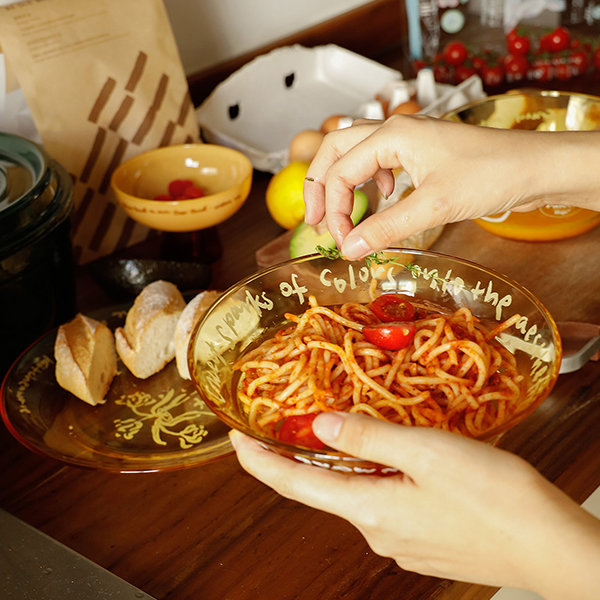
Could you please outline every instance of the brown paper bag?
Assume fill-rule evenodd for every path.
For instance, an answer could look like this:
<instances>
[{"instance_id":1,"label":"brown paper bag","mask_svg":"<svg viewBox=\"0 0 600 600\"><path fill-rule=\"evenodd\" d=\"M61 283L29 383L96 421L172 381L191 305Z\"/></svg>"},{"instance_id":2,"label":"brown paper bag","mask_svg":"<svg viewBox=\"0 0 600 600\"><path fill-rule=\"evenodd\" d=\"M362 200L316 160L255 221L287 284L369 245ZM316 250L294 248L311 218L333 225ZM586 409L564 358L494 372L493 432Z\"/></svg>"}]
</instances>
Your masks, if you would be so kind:
<instances>
[{"instance_id":1,"label":"brown paper bag","mask_svg":"<svg viewBox=\"0 0 600 600\"><path fill-rule=\"evenodd\" d=\"M83 263L144 239L149 230L129 219L115 201L110 186L110 177L116 166L132 156L159 146L199 141L199 133L186 79L167 15L161 0L28 0L0 8L0 43L24 93L33 118L47 152L68 170L74 181L73 243L77 261Z\"/></svg>"}]
</instances>

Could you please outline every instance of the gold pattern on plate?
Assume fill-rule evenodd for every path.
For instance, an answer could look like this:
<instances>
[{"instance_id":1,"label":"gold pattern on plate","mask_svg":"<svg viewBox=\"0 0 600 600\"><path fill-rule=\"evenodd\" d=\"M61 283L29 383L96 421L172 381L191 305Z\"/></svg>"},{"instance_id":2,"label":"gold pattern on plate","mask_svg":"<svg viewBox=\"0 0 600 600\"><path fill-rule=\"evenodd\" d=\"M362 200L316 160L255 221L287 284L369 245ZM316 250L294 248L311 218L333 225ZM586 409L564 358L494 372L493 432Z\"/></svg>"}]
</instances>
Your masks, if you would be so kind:
<instances>
[{"instance_id":1,"label":"gold pattern on plate","mask_svg":"<svg viewBox=\"0 0 600 600\"><path fill-rule=\"evenodd\" d=\"M173 437L177 439L182 449L188 449L202 442L208 433L205 427L199 422L201 418L213 415L196 393L184 390L176 393L174 388L156 396L140 390L130 394L125 394L116 399L114 403L128 407L135 416L130 418L118 418L113 421L116 428L115 436L131 440L144 428L144 424L150 423L150 430L153 441L158 445L166 446L165 437ZM183 412L176 410L185 407Z\"/></svg>"},{"instance_id":2,"label":"gold pattern on plate","mask_svg":"<svg viewBox=\"0 0 600 600\"><path fill-rule=\"evenodd\" d=\"M43 355L34 359L33 364L27 371L23 378L19 380L16 395L20 413L25 414L31 414L31 410L27 407L27 392L31 384L37 381L39 375L53 365L53 360L47 355Z\"/></svg>"}]
</instances>

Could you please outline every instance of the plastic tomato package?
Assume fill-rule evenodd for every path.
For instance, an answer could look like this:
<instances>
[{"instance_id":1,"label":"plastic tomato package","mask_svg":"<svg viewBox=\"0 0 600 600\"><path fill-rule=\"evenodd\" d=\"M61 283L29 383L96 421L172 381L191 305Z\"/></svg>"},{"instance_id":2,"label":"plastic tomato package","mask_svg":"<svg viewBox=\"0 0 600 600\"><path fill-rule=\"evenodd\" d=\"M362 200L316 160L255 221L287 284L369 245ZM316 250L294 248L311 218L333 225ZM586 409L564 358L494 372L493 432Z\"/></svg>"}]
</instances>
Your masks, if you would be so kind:
<instances>
[{"instance_id":1,"label":"plastic tomato package","mask_svg":"<svg viewBox=\"0 0 600 600\"><path fill-rule=\"evenodd\" d=\"M595 71L600 72L600 2L596 0L540 0L536 2L524 2L517 0L406 0L408 30L407 70L412 77L422 68L428 67L432 69L437 82L456 85L475 74L479 75L487 92L493 93L503 88L520 86L524 84L557 80L565 81Z\"/></svg>"}]
</instances>

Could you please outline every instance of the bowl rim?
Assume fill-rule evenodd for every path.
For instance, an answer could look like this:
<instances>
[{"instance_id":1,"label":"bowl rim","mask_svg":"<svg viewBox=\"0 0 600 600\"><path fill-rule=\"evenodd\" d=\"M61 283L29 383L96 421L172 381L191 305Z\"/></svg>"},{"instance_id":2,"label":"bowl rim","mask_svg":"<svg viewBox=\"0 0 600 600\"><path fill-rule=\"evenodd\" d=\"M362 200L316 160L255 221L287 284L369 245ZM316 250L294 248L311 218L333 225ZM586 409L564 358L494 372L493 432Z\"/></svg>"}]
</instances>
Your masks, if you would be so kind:
<instances>
[{"instance_id":1,"label":"bowl rim","mask_svg":"<svg viewBox=\"0 0 600 600\"><path fill-rule=\"evenodd\" d=\"M491 101L513 97L527 96L528 97L575 97L588 99L600 103L600 96L582 92L571 92L554 89L546 90L530 88L516 88L506 92L472 100L456 108L450 110L442 114L439 118L446 119L451 116L456 116L463 112L476 106L483 105Z\"/></svg>"},{"instance_id":2,"label":"bowl rim","mask_svg":"<svg viewBox=\"0 0 600 600\"><path fill-rule=\"evenodd\" d=\"M365 459L354 457L330 448L326 452L293 445L261 435L252 429L222 413L212 402L208 402L194 374L194 349L197 336L204 322L208 320L218 306L234 293L252 281L286 266L327 258L317 252L308 255L286 260L271 266L262 268L227 288L209 308L195 326L190 337L188 348L188 365L193 385L210 410L227 425L251 437L267 447L281 447L294 454L301 454L317 461L329 458L334 458L347 464L364 463ZM390 246L382 252L398 251L408 254L450 260L488 274L515 288L533 304L545 319L553 336L556 358L552 367L547 386L548 392L542 402L552 390L558 378L562 353L562 344L556 323L551 313L539 299L525 286L497 270L468 259L432 250L415 249L399 246ZM471 438L480 441L494 443L511 428L522 421L539 406L541 402L524 409L497 427L486 431L484 435ZM363 261L345 261L351 263L359 263ZM345 260L340 258L334 260Z\"/></svg>"}]
</instances>

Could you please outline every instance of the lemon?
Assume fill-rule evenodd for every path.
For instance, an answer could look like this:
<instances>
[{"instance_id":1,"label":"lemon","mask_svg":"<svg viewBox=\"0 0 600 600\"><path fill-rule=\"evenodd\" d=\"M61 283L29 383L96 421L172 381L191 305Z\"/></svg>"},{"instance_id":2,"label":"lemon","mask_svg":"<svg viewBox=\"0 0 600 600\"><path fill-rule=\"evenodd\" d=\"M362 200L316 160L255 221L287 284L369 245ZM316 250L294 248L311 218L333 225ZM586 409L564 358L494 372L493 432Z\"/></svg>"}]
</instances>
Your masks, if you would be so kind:
<instances>
[{"instance_id":1,"label":"lemon","mask_svg":"<svg viewBox=\"0 0 600 600\"><path fill-rule=\"evenodd\" d=\"M267 187L266 194L266 205L273 219L282 227L286 229L293 229L303 221L305 209L303 193L304 180L309 166L308 162L295 161L290 163L273 175Z\"/></svg>"}]
</instances>

